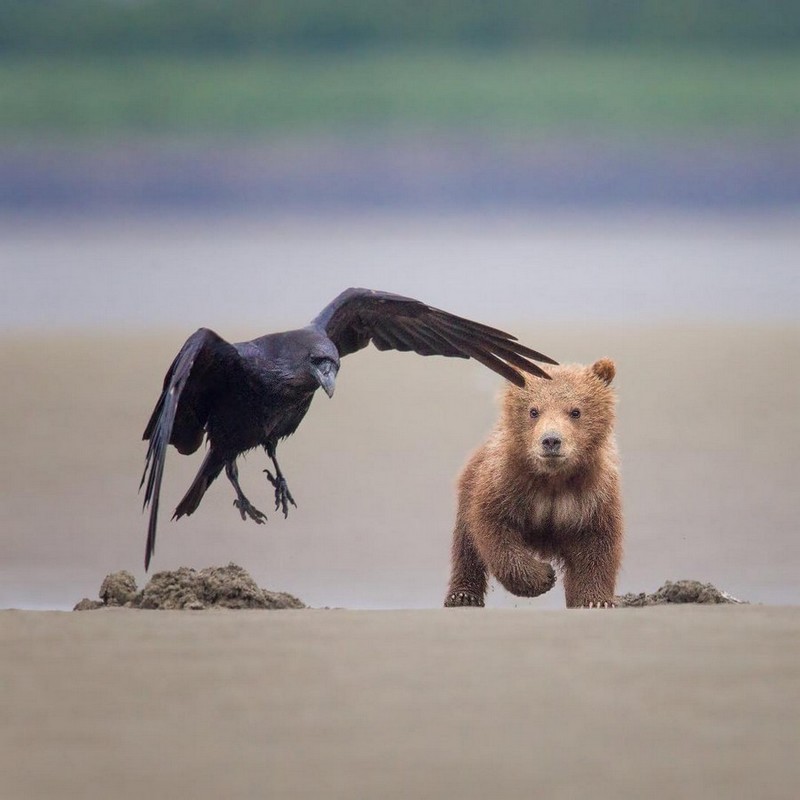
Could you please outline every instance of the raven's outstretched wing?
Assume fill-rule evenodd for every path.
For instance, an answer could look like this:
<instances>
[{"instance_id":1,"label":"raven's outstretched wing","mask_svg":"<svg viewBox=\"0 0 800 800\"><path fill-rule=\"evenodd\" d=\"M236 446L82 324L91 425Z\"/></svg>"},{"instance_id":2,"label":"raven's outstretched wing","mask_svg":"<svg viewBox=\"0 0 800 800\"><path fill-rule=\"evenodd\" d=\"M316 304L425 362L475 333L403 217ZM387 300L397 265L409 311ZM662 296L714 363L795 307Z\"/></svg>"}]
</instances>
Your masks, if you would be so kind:
<instances>
[{"instance_id":1,"label":"raven's outstretched wing","mask_svg":"<svg viewBox=\"0 0 800 800\"><path fill-rule=\"evenodd\" d=\"M341 357L366 347L371 340L379 350L413 351L422 355L437 355L475 359L518 386L524 386L525 380L519 370L544 378L550 377L532 361L556 364L554 360L521 344L510 334L429 306L417 300L383 292L352 288L339 295L311 323L323 330L336 346Z\"/></svg>"},{"instance_id":2,"label":"raven's outstretched wing","mask_svg":"<svg viewBox=\"0 0 800 800\"><path fill-rule=\"evenodd\" d=\"M187 339L166 374L162 392L144 432L143 439L149 440L145 466L140 485L145 487L143 508L151 507L145 558L145 570L149 567L150 559L154 551L160 490L168 444L173 444L183 455L195 452L202 442L210 408L223 382L242 374L239 354L236 348L208 329L201 328Z\"/></svg>"}]
</instances>

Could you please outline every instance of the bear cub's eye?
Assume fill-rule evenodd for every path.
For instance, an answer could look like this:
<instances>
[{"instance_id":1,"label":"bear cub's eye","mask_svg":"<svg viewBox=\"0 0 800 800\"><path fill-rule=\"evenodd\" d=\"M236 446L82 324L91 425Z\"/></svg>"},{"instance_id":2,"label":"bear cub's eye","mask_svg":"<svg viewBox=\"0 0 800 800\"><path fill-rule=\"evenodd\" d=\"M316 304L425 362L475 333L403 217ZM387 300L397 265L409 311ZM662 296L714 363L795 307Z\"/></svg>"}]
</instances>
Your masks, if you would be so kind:
<instances>
[{"instance_id":1,"label":"bear cub's eye","mask_svg":"<svg viewBox=\"0 0 800 800\"><path fill-rule=\"evenodd\" d=\"M581 412L579 409L575 408L570 411L570 416L574 418L578 418L581 416Z\"/></svg>"},{"instance_id":2,"label":"bear cub's eye","mask_svg":"<svg viewBox=\"0 0 800 800\"><path fill-rule=\"evenodd\" d=\"M530 417L532 418L536 418L539 416L539 412L537 408L531 408L530 411Z\"/></svg>"}]
</instances>

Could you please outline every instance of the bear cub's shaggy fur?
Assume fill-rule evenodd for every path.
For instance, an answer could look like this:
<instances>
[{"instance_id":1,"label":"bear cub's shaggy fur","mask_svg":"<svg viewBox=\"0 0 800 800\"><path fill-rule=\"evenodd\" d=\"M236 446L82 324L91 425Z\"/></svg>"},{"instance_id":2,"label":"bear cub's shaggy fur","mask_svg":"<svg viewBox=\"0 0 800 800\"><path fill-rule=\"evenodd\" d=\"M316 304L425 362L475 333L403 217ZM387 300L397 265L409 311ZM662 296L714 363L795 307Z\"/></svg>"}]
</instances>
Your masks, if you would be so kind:
<instances>
[{"instance_id":1,"label":"bear cub's shaggy fur","mask_svg":"<svg viewBox=\"0 0 800 800\"><path fill-rule=\"evenodd\" d=\"M451 580L445 606L483 606L488 576L492 575L510 592L518 596L535 597L551 589L556 579L550 560L562 569L567 607L605 607L613 605L615 583L621 560L623 530L617 453L614 435L615 393L611 386L616 367L610 359L602 359L590 366L576 365L548 368L553 380L529 379L523 389L509 383L502 400L502 414L492 434L470 459L459 480L459 504L453 539Z\"/></svg>"}]
</instances>

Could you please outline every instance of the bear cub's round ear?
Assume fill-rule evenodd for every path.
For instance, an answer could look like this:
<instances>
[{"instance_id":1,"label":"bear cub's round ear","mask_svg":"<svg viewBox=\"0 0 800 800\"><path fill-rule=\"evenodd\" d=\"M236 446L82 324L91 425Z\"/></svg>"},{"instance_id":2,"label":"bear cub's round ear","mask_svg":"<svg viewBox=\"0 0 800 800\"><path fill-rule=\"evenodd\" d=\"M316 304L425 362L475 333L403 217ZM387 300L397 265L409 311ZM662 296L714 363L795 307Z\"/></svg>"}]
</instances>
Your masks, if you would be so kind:
<instances>
[{"instance_id":1,"label":"bear cub's round ear","mask_svg":"<svg viewBox=\"0 0 800 800\"><path fill-rule=\"evenodd\" d=\"M605 384L610 384L615 376L616 372L616 368L614 362L608 358L602 358L594 363L591 367L592 373L602 380Z\"/></svg>"}]
</instances>

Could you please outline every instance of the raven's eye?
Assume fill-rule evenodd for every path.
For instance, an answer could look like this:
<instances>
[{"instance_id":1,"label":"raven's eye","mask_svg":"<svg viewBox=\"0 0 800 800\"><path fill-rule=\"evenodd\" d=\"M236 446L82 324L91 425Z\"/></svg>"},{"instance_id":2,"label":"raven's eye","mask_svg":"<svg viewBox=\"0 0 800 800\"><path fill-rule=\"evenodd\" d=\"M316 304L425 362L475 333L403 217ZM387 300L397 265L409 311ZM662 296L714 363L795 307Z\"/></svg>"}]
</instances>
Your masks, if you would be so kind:
<instances>
[{"instance_id":1,"label":"raven's eye","mask_svg":"<svg viewBox=\"0 0 800 800\"><path fill-rule=\"evenodd\" d=\"M576 418L580 417L581 416L581 412L579 409L575 408L571 410L570 415L571 417Z\"/></svg>"},{"instance_id":2,"label":"raven's eye","mask_svg":"<svg viewBox=\"0 0 800 800\"><path fill-rule=\"evenodd\" d=\"M531 418L536 418L539 416L539 412L537 408L531 408L530 410L530 414Z\"/></svg>"}]
</instances>

